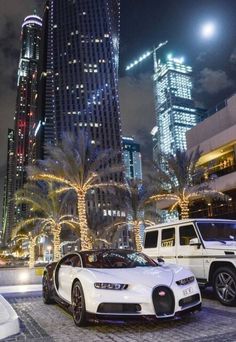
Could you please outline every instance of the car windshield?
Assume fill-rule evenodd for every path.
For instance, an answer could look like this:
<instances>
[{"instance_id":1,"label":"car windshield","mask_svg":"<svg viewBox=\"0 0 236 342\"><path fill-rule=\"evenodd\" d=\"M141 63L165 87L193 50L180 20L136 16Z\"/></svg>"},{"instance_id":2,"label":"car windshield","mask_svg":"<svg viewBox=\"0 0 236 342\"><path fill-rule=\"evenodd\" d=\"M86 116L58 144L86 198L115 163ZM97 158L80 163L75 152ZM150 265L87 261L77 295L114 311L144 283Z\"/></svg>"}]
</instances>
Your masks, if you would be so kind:
<instances>
[{"instance_id":1,"label":"car windshield","mask_svg":"<svg viewBox=\"0 0 236 342\"><path fill-rule=\"evenodd\" d=\"M131 251L90 251L81 253L83 264L85 268L124 268L145 267L154 267L158 266L157 263L142 253L139 253Z\"/></svg>"},{"instance_id":2,"label":"car windshield","mask_svg":"<svg viewBox=\"0 0 236 342\"><path fill-rule=\"evenodd\" d=\"M214 222L198 222L197 225L199 229L202 236L203 240L208 241L218 241L222 242L227 241L236 241L236 223L230 222L216 222L212 221Z\"/></svg>"}]
</instances>

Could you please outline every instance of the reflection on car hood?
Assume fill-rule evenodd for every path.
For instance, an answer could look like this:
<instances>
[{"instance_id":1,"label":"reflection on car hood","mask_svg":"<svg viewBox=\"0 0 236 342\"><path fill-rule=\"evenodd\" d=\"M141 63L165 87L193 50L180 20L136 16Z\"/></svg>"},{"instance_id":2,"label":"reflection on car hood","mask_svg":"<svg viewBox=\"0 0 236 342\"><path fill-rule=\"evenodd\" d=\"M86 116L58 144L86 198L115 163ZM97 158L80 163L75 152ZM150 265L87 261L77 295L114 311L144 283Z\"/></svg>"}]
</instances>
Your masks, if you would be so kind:
<instances>
[{"instance_id":1,"label":"reflection on car hood","mask_svg":"<svg viewBox=\"0 0 236 342\"><path fill-rule=\"evenodd\" d=\"M99 282L103 282L122 283L131 285L135 285L140 284L149 287L153 287L159 284L170 286L173 280L173 278L177 270L181 271L180 270L184 268L178 266L169 264L170 265L165 265L157 267L145 267L125 268L103 269L87 269L94 281Z\"/></svg>"}]
</instances>

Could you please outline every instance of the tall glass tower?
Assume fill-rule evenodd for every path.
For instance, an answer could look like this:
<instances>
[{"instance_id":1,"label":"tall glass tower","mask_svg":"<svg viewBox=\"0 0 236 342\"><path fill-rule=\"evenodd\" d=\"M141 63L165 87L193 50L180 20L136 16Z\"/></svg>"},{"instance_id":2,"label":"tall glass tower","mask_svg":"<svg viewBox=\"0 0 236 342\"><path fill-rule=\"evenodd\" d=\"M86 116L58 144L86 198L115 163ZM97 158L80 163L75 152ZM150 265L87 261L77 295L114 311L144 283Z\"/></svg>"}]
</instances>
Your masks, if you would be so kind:
<instances>
[{"instance_id":1,"label":"tall glass tower","mask_svg":"<svg viewBox=\"0 0 236 342\"><path fill-rule=\"evenodd\" d=\"M42 19L36 15L26 16L22 26L21 37L22 44L18 72L17 94L15 118L15 146L16 168L15 186L16 190L20 188L24 184L26 175L25 168L34 156L33 150L34 144L34 138L33 129L36 123L36 110L35 103L37 95L37 75L39 60L40 43L41 39Z\"/></svg>"},{"instance_id":2,"label":"tall glass tower","mask_svg":"<svg viewBox=\"0 0 236 342\"><path fill-rule=\"evenodd\" d=\"M121 133L120 114L118 94L118 71L119 25L120 5L118 0L47 0L43 20L43 51L39 105L39 134L42 138L41 146L48 142L55 143L60 140L63 132L71 132L77 135L80 129L87 130L93 143L102 149L111 148L115 150L121 150Z\"/></svg>"},{"instance_id":3,"label":"tall glass tower","mask_svg":"<svg viewBox=\"0 0 236 342\"><path fill-rule=\"evenodd\" d=\"M22 187L26 180L26 167L29 163L34 162L35 154L35 143L34 128L37 122L36 117L37 80L38 79L37 75L39 60L40 43L41 39L42 19L35 14L25 17L21 31L21 47L19 65L18 67L17 92L14 131L14 149L14 162L9 165L8 175L6 187L6 190L8 194L5 213L3 218L6 225L5 243L10 236L10 231L15 222L22 218L26 209L25 206L14 207L13 197L16 190Z\"/></svg>"},{"instance_id":4,"label":"tall glass tower","mask_svg":"<svg viewBox=\"0 0 236 342\"><path fill-rule=\"evenodd\" d=\"M40 84L38 102L38 122L35 133L37 137L38 155L40 159L45 158L44 147L46 143L55 144L61 140L63 132L69 132L77 136L80 130L86 130L95 147L102 150L111 149L115 151L121 151L121 132L120 111L118 93L118 65L120 0L47 0L44 11L40 74ZM88 203L88 209L103 210L105 216L111 205L108 195L98 190L94 192L93 197ZM122 178L121 174L116 173L112 175L114 181ZM115 162L122 162L121 155Z\"/></svg>"},{"instance_id":5,"label":"tall glass tower","mask_svg":"<svg viewBox=\"0 0 236 342\"><path fill-rule=\"evenodd\" d=\"M11 215L9 215L9 211L10 199L12 199L14 194L13 174L12 171L14 167L14 155L15 157L14 148L14 130L10 129L8 129L8 134L7 139L8 137L7 150L7 165L5 178L4 183L3 201L2 222L2 229L0 241L0 245L5 243L9 238L10 237L9 222ZM12 204L11 206L13 208L14 208Z\"/></svg>"},{"instance_id":6,"label":"tall glass tower","mask_svg":"<svg viewBox=\"0 0 236 342\"><path fill-rule=\"evenodd\" d=\"M131 137L124 137L122 138L123 146L123 155L125 170L125 174L127 178L133 179L137 179L141 180L142 178L142 165L140 149L140 144L139 144Z\"/></svg>"},{"instance_id":7,"label":"tall glass tower","mask_svg":"<svg viewBox=\"0 0 236 342\"><path fill-rule=\"evenodd\" d=\"M175 154L177 149L184 150L187 148L186 143L186 131L196 125L198 121L198 115L196 111L192 97L192 68L189 66L184 64L182 59L171 58L170 56L164 64L159 61L155 71L154 78L155 105L156 117L156 126L153 132L154 140L154 146L153 150L154 154L154 160L158 161L160 153L167 153Z\"/></svg>"}]
</instances>

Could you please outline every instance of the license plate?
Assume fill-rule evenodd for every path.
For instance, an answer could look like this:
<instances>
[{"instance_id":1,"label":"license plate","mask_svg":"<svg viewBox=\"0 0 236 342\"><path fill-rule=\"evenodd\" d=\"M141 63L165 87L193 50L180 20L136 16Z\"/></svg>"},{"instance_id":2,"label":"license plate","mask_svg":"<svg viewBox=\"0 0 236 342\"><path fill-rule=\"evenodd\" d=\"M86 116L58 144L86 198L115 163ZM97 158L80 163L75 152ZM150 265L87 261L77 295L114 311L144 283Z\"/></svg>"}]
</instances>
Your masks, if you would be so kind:
<instances>
[{"instance_id":1,"label":"license plate","mask_svg":"<svg viewBox=\"0 0 236 342\"><path fill-rule=\"evenodd\" d=\"M183 290L183 295L186 296L190 295L193 291L193 288L191 287Z\"/></svg>"}]
</instances>

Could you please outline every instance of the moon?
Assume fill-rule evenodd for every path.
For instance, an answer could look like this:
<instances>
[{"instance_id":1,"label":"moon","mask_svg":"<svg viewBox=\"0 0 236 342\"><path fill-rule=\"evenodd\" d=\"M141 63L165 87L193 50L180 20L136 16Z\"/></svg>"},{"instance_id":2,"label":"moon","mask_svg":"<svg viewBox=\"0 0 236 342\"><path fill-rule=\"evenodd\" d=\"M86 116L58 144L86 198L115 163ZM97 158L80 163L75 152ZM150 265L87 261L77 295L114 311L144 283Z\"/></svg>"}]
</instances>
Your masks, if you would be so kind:
<instances>
[{"instance_id":1,"label":"moon","mask_svg":"<svg viewBox=\"0 0 236 342\"><path fill-rule=\"evenodd\" d=\"M215 32L216 32L216 28L215 23L211 22L208 22L204 24L201 29L201 33L204 38L212 38L210 37L214 36Z\"/></svg>"}]
</instances>

